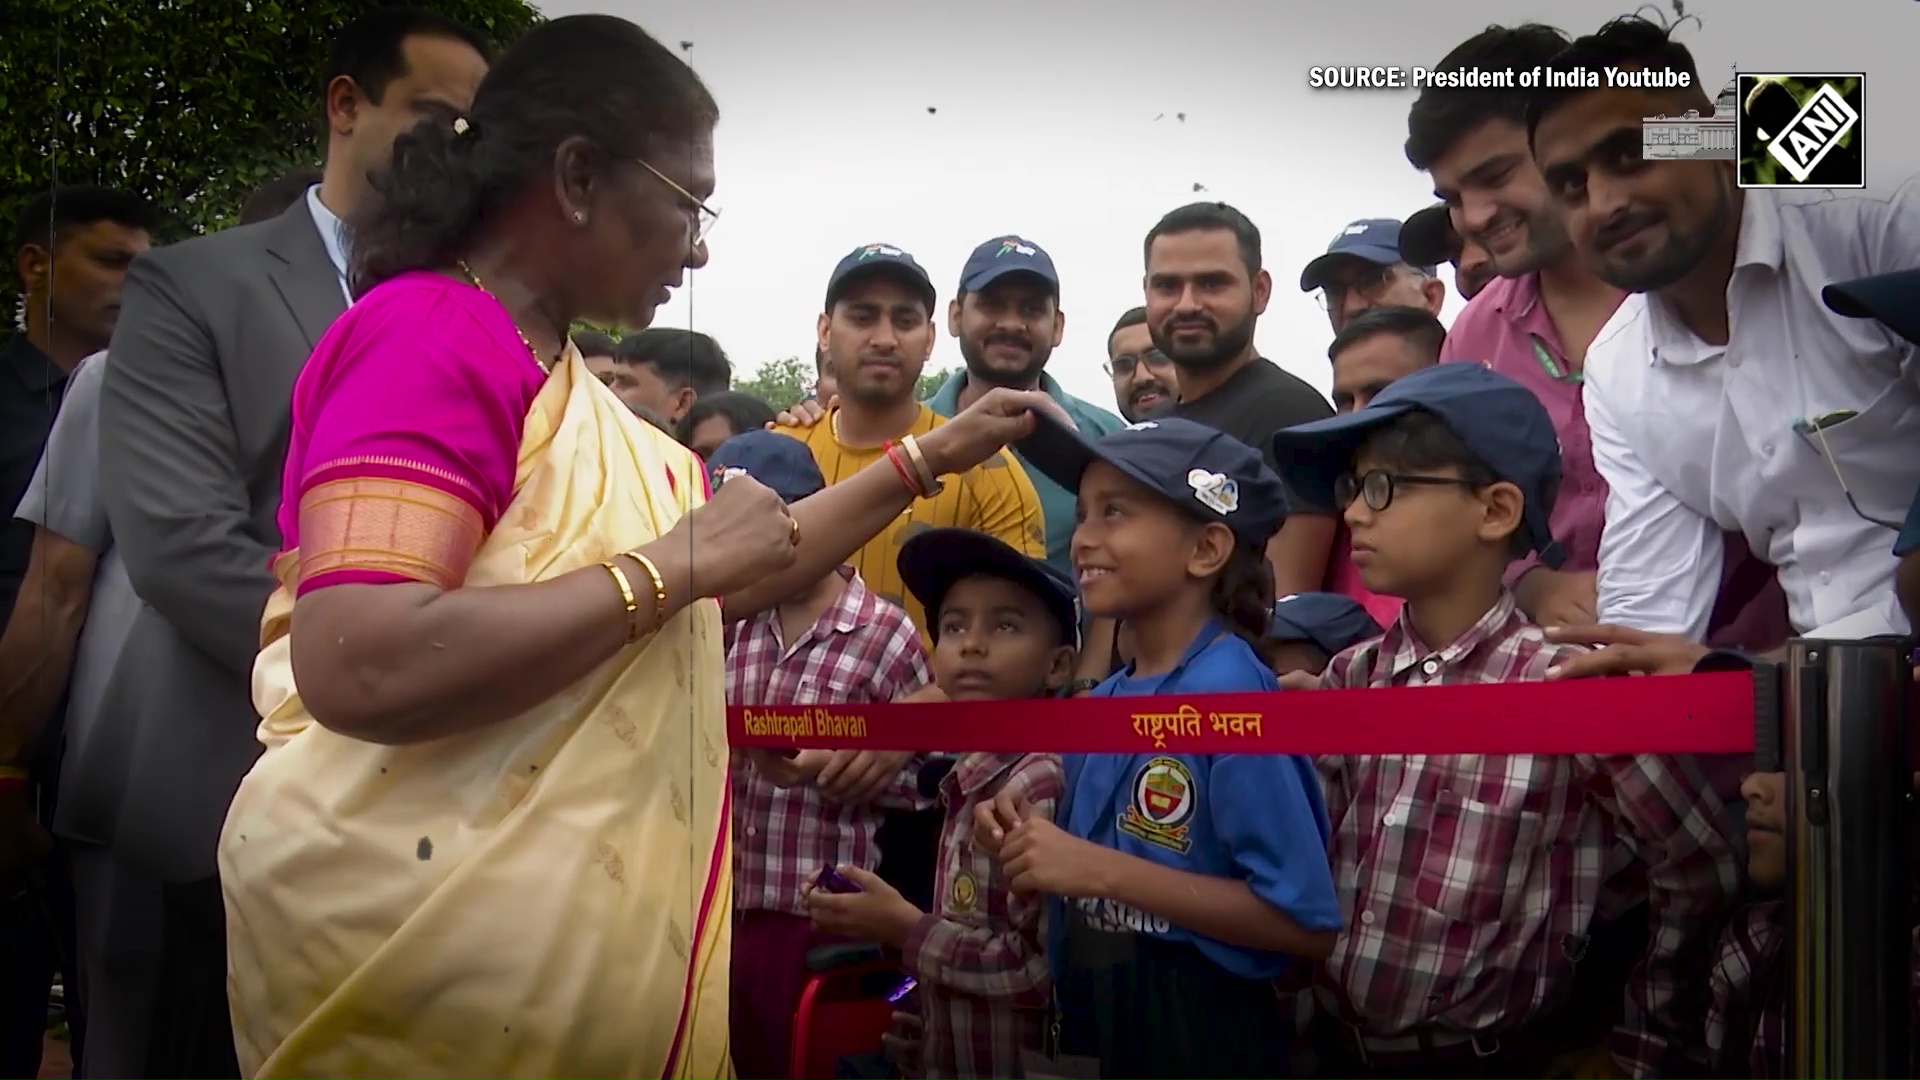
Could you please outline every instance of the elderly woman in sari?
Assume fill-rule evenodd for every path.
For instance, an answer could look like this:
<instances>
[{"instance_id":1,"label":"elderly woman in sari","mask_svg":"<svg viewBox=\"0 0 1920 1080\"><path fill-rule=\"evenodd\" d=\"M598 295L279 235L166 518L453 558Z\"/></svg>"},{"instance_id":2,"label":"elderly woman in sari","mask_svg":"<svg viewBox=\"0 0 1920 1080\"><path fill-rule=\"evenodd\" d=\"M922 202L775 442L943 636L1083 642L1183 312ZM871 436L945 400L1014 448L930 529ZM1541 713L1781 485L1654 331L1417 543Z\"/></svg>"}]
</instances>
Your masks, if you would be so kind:
<instances>
[{"instance_id":1,"label":"elderly woman in sari","mask_svg":"<svg viewBox=\"0 0 1920 1080\"><path fill-rule=\"evenodd\" d=\"M1044 395L998 391L883 462L791 507L749 479L710 494L693 455L634 416L590 372L565 337L573 321L644 327L687 269L705 265L716 104L692 70L630 22L578 15L539 26L494 65L465 117L429 120L397 141L379 207L352 229L358 301L322 339L295 387L281 524L285 538L253 683L265 752L233 800L219 860L229 916L231 1002L240 1062L249 1076L727 1076L729 867L721 620L747 616L828 572L946 474L971 467L1029 430Z\"/></svg>"}]
</instances>

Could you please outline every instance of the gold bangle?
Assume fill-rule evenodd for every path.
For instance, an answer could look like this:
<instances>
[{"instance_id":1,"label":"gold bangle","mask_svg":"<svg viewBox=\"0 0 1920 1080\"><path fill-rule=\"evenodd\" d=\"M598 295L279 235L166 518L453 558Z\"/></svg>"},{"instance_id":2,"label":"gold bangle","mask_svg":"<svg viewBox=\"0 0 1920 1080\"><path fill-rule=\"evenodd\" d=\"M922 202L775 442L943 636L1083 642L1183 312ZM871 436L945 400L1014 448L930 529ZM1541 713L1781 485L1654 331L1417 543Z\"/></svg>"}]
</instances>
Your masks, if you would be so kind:
<instances>
[{"instance_id":1,"label":"gold bangle","mask_svg":"<svg viewBox=\"0 0 1920 1080\"><path fill-rule=\"evenodd\" d=\"M919 478L923 497L931 497L942 491L942 486L929 464L914 435L906 435L899 444Z\"/></svg>"},{"instance_id":2,"label":"gold bangle","mask_svg":"<svg viewBox=\"0 0 1920 1080\"><path fill-rule=\"evenodd\" d=\"M627 617L628 629L625 643L630 645L639 640L641 633L638 617L638 606L634 592L624 570L613 561L610 560L601 564L612 576L620 593Z\"/></svg>"},{"instance_id":3,"label":"gold bangle","mask_svg":"<svg viewBox=\"0 0 1920 1080\"><path fill-rule=\"evenodd\" d=\"M652 588L655 608L653 626L657 630L667 621L669 613L667 588L663 577L656 565L650 558L636 551L627 553L629 557L635 560L648 575Z\"/></svg>"}]
</instances>

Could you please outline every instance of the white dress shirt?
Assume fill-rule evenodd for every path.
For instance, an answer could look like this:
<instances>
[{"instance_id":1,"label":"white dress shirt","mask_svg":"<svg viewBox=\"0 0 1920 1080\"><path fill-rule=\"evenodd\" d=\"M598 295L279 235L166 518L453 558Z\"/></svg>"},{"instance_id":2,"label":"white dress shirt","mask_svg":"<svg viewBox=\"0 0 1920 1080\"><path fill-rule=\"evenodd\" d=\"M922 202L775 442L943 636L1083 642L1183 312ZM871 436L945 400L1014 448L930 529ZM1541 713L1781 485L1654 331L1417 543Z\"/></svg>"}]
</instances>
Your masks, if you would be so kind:
<instances>
[{"instance_id":1,"label":"white dress shirt","mask_svg":"<svg viewBox=\"0 0 1920 1080\"><path fill-rule=\"evenodd\" d=\"M1610 489L1598 571L1599 621L1704 639L1721 577L1722 529L1742 531L1754 551L1777 568L1795 630L1802 635L1854 639L1909 629L1892 589L1896 528L1874 523L1868 517L1897 526L1920 484L1920 351L1873 320L1844 318L1827 310L1820 293L1827 284L1920 266L1920 179L1909 179L1894 192L1746 190L1729 293L1730 343L1719 347L1699 340L1653 295L1630 295L1587 350L1585 396L1595 461ZM1857 413L1812 434L1796 425L1843 409Z\"/></svg>"},{"instance_id":2,"label":"white dress shirt","mask_svg":"<svg viewBox=\"0 0 1920 1080\"><path fill-rule=\"evenodd\" d=\"M347 253L345 249L346 226L331 210L326 207L319 197L320 185L316 184L309 187L306 194L306 200L309 210L327 253L336 270L342 291L350 307L354 300L349 285Z\"/></svg>"}]
</instances>

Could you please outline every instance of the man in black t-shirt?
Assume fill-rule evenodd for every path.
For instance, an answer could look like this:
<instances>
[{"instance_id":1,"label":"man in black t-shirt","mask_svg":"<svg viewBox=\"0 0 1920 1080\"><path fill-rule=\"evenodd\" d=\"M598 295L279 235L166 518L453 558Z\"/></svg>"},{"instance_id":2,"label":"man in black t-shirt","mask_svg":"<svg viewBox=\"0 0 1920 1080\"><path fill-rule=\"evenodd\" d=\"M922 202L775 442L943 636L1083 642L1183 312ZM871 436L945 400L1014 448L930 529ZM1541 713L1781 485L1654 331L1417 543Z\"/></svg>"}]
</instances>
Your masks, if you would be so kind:
<instances>
[{"instance_id":1,"label":"man in black t-shirt","mask_svg":"<svg viewBox=\"0 0 1920 1080\"><path fill-rule=\"evenodd\" d=\"M1166 414L1193 420L1232 435L1261 452L1272 465L1272 436L1278 429L1334 415L1330 404L1308 384L1257 354L1253 340L1257 320L1271 298L1272 280L1261 266L1261 234L1251 221L1228 204L1195 203L1170 212L1151 229L1146 238L1145 308L1153 341L1178 369L1179 400ZM1295 498L1286 524L1267 547L1278 596L1322 589L1336 522L1326 511L1304 506Z\"/></svg>"}]
</instances>

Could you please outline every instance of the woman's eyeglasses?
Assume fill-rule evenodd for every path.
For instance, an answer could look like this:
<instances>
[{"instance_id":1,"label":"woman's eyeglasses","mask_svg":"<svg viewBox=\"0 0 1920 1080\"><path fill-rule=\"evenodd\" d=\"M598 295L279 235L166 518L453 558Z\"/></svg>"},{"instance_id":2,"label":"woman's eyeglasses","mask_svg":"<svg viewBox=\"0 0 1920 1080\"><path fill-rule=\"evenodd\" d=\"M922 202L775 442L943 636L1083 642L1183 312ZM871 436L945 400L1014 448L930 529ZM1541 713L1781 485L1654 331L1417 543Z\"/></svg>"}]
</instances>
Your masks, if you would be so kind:
<instances>
[{"instance_id":1,"label":"woman's eyeglasses","mask_svg":"<svg viewBox=\"0 0 1920 1080\"><path fill-rule=\"evenodd\" d=\"M1171 366L1171 361L1157 349L1150 349L1138 356L1123 354L1103 364L1103 368L1110 378L1130 378L1142 363L1150 369L1163 369Z\"/></svg>"},{"instance_id":2,"label":"woman's eyeglasses","mask_svg":"<svg viewBox=\"0 0 1920 1080\"><path fill-rule=\"evenodd\" d=\"M698 246L705 243L719 217L719 210L693 195L678 183L644 160L634 159L637 163L683 198L694 212L694 226L690 246Z\"/></svg>"},{"instance_id":3,"label":"woman's eyeglasses","mask_svg":"<svg viewBox=\"0 0 1920 1080\"><path fill-rule=\"evenodd\" d=\"M1472 491L1478 486L1470 481L1458 478L1424 476L1392 473L1384 470L1371 470L1361 475L1344 474L1335 479L1333 491L1336 510L1343 511L1359 497L1373 513L1383 512L1391 505L1397 488L1404 486L1453 486Z\"/></svg>"}]
</instances>

